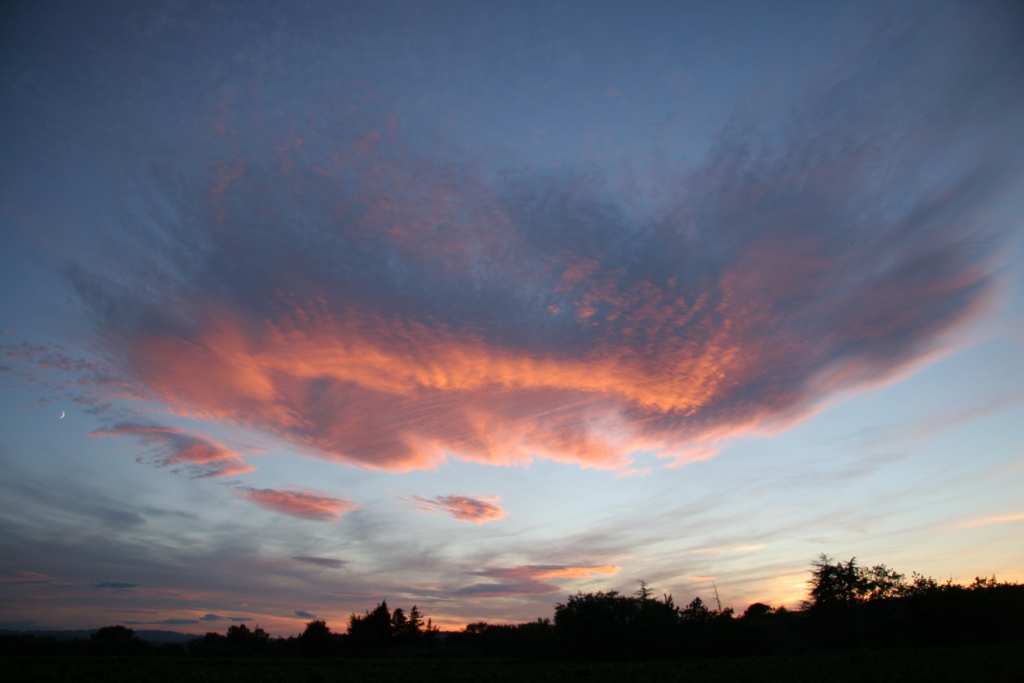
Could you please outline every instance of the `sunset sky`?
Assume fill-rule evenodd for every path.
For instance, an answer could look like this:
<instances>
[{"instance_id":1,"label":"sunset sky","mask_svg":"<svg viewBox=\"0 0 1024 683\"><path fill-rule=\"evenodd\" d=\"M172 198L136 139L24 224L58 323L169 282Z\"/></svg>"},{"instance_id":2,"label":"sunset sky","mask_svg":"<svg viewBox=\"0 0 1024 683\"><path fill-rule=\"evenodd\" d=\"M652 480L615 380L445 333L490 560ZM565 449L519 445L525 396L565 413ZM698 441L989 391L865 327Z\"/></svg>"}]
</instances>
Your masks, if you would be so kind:
<instances>
[{"instance_id":1,"label":"sunset sky","mask_svg":"<svg viewBox=\"0 0 1024 683\"><path fill-rule=\"evenodd\" d=\"M742 610L753 601L798 608L818 553L966 582L981 574L1024 582L1024 4L1017 2L248 2L9 2L0 19L0 628L83 628L117 624L200 633L242 622L288 636L320 617L335 629L383 599L407 610L414 604L444 628L551 617L554 604L581 590L635 592L641 579L684 604L697 596Z\"/></svg>"}]
</instances>

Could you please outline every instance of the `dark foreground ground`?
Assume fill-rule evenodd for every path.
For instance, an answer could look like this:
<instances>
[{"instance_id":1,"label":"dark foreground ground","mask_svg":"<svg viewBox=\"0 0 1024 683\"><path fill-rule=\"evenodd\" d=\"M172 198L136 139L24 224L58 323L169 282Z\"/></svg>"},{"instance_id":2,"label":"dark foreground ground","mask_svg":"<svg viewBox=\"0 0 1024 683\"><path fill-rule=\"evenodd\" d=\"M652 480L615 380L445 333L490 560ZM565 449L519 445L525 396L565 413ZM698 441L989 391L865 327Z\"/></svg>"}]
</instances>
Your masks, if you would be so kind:
<instances>
[{"instance_id":1,"label":"dark foreground ground","mask_svg":"<svg viewBox=\"0 0 1024 683\"><path fill-rule=\"evenodd\" d=\"M428 659L322 660L93 657L7 657L0 660L3 680L12 683L26 681L165 681L177 683L213 681L235 681L248 683L284 681L358 683L406 683L477 682L498 683L517 681L571 683L575 681L622 681L630 683L673 681L701 682L722 681L822 681L827 683L881 681L1003 681L1017 683L1024 681L1024 646L1010 645L893 650L849 651L801 655L681 661L591 663L488 659Z\"/></svg>"}]
</instances>

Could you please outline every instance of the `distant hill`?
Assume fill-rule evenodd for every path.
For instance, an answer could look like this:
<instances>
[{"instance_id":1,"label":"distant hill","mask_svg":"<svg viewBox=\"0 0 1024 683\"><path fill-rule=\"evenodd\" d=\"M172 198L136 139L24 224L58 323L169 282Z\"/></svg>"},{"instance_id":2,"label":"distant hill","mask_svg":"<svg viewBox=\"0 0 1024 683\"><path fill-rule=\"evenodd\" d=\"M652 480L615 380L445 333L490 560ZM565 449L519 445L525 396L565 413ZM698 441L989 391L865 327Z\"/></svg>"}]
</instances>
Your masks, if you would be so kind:
<instances>
[{"instance_id":1,"label":"distant hill","mask_svg":"<svg viewBox=\"0 0 1024 683\"><path fill-rule=\"evenodd\" d=\"M59 640L70 640L77 639L88 640L98 629L76 630L12 630L0 629L0 636L11 635L27 635L52 638ZM135 630L135 635L142 640L153 644L182 643L202 637L194 634L186 634L177 632L161 630Z\"/></svg>"}]
</instances>

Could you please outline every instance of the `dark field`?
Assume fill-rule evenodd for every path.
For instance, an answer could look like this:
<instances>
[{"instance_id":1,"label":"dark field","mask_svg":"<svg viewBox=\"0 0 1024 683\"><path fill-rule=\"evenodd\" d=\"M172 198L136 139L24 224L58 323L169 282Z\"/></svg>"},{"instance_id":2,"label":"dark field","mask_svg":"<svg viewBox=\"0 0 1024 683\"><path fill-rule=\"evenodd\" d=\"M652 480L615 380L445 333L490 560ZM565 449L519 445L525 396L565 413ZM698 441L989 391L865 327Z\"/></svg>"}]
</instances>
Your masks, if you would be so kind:
<instances>
[{"instance_id":1,"label":"dark field","mask_svg":"<svg viewBox=\"0 0 1024 683\"><path fill-rule=\"evenodd\" d=\"M820 681L828 683L878 681L1024 681L1024 646L1012 645L832 652L803 655L680 661L586 663L488 659L403 659L361 660L225 659L138 657L8 657L0 661L4 669L1 677L7 682L34 681L166 681L170 682L233 681L249 683L265 681L331 681L361 683L410 683L535 681L565 683L576 681L625 681L631 683L670 681Z\"/></svg>"}]
</instances>

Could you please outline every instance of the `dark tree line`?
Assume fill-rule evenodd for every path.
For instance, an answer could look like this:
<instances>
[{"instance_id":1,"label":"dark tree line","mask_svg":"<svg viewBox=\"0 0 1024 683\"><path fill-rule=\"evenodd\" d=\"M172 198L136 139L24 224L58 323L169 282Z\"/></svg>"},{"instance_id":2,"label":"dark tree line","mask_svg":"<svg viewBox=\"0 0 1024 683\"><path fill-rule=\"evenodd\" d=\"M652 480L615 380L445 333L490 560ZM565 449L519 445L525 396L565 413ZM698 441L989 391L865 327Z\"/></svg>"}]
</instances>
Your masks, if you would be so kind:
<instances>
[{"instance_id":1,"label":"dark tree line","mask_svg":"<svg viewBox=\"0 0 1024 683\"><path fill-rule=\"evenodd\" d=\"M334 633L324 620L315 620L308 622L302 634L296 637L272 639L261 629L249 630L245 625L231 626L225 636L210 632L204 637L187 645L187 653L198 656L254 656L318 658L329 657L376 657L395 653L419 651L435 645L439 632L430 619L425 620L416 605L407 613L400 608L391 611L383 600L375 609L362 615L350 615L347 633Z\"/></svg>"},{"instance_id":2,"label":"dark tree line","mask_svg":"<svg viewBox=\"0 0 1024 683\"><path fill-rule=\"evenodd\" d=\"M213 633L184 644L155 646L139 639L132 630L121 625L102 628L87 641L63 641L20 635L0 636L0 654L169 655L208 657L368 657L397 656L568 658L596 660L619 659L667 659L798 653L832 649L962 645L1016 642L1024 646L1024 585L981 578L966 586L914 574L909 578L883 565L863 568L854 558L842 563L822 555L812 563L808 599L798 611L754 602L738 617L731 608L709 607L698 597L682 608L668 594L656 598L644 581L632 596L613 591L575 594L554 607L554 618L519 624L472 623L459 632L442 633L413 606L407 613L399 607L391 611L384 601L362 615L351 614L345 633L334 633L324 620L310 621L298 637L272 639L263 629L233 624L224 635Z\"/></svg>"},{"instance_id":3,"label":"dark tree line","mask_svg":"<svg viewBox=\"0 0 1024 683\"><path fill-rule=\"evenodd\" d=\"M857 646L884 647L1024 642L1024 585L979 577L967 586L947 581L943 583L914 572L910 578L883 565L868 567L859 566L854 557L845 562L836 562L823 553L812 565L809 598L803 608L814 627L812 645L822 648Z\"/></svg>"}]
</instances>

